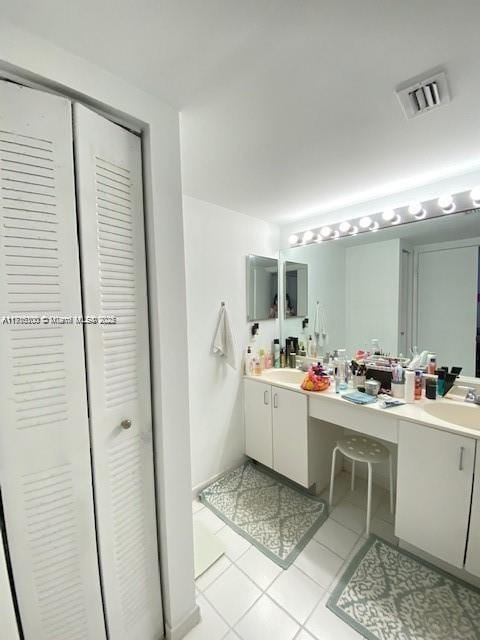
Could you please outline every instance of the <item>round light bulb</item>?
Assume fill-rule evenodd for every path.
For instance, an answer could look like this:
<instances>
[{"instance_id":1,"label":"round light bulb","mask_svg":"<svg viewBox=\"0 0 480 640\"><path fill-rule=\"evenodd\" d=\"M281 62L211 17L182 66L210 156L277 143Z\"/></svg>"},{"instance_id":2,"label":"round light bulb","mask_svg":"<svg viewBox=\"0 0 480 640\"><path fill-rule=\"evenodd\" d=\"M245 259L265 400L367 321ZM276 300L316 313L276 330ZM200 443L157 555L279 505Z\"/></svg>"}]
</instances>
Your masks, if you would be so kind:
<instances>
[{"instance_id":1,"label":"round light bulb","mask_svg":"<svg viewBox=\"0 0 480 640\"><path fill-rule=\"evenodd\" d=\"M470 196L475 206L480 206L480 185L473 188L470 194Z\"/></svg>"},{"instance_id":2,"label":"round light bulb","mask_svg":"<svg viewBox=\"0 0 480 640\"><path fill-rule=\"evenodd\" d=\"M351 226L351 225L348 221L344 221L340 223L339 228L340 232L342 233L346 233L350 230Z\"/></svg>"},{"instance_id":3,"label":"round light bulb","mask_svg":"<svg viewBox=\"0 0 480 640\"><path fill-rule=\"evenodd\" d=\"M422 204L419 202L414 202L409 205L408 210L409 213L414 216L417 216L422 213L422 208L423 210Z\"/></svg>"},{"instance_id":4,"label":"round light bulb","mask_svg":"<svg viewBox=\"0 0 480 640\"><path fill-rule=\"evenodd\" d=\"M365 229L371 226L372 222L372 221L371 217L367 216L366 217L362 217L359 222L359 226L363 229Z\"/></svg>"},{"instance_id":5,"label":"round light bulb","mask_svg":"<svg viewBox=\"0 0 480 640\"><path fill-rule=\"evenodd\" d=\"M320 234L324 237L322 238L327 238L331 235L332 231L332 230L329 226L325 226L327 227L323 227L320 231Z\"/></svg>"},{"instance_id":6,"label":"round light bulb","mask_svg":"<svg viewBox=\"0 0 480 640\"><path fill-rule=\"evenodd\" d=\"M387 210L386 208L382 214L382 219L387 222L391 222L396 216L395 212L393 209L389 208Z\"/></svg>"},{"instance_id":7,"label":"round light bulb","mask_svg":"<svg viewBox=\"0 0 480 640\"><path fill-rule=\"evenodd\" d=\"M314 235L314 234L310 229L303 234L303 242L309 242L313 239Z\"/></svg>"},{"instance_id":8,"label":"round light bulb","mask_svg":"<svg viewBox=\"0 0 480 640\"><path fill-rule=\"evenodd\" d=\"M438 198L437 205L446 213L452 213L455 209L455 204L453 198L450 194L446 194Z\"/></svg>"},{"instance_id":9,"label":"round light bulb","mask_svg":"<svg viewBox=\"0 0 480 640\"><path fill-rule=\"evenodd\" d=\"M288 240L289 244L293 245L298 243L298 236L295 234L293 234L289 236Z\"/></svg>"}]
</instances>

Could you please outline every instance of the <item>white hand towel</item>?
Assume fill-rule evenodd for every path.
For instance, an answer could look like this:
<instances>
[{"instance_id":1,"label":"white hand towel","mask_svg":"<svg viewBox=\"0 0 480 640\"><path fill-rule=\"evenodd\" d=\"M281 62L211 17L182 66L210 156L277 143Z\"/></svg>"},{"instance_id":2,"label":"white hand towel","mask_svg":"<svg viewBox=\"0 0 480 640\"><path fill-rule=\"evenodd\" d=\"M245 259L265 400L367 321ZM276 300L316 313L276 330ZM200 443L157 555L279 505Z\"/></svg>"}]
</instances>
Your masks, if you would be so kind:
<instances>
[{"instance_id":1,"label":"white hand towel","mask_svg":"<svg viewBox=\"0 0 480 640\"><path fill-rule=\"evenodd\" d=\"M218 322L214 337L212 348L213 353L225 358L227 364L236 370L235 351L235 346L228 316L225 305L220 309Z\"/></svg>"}]
</instances>

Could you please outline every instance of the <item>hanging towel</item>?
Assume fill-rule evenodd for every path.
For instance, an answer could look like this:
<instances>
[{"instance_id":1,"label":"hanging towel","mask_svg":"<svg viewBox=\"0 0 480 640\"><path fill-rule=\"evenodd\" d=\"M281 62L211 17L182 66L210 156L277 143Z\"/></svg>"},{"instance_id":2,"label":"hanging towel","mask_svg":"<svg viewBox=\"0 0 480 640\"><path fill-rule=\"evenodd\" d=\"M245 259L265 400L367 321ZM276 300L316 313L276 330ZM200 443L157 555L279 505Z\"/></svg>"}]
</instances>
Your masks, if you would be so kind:
<instances>
[{"instance_id":1,"label":"hanging towel","mask_svg":"<svg viewBox=\"0 0 480 640\"><path fill-rule=\"evenodd\" d=\"M320 347L324 348L327 343L328 334L327 329L327 321L326 314L325 310L321 307L320 302L317 301L316 305L314 323L314 329L315 341L318 351Z\"/></svg>"},{"instance_id":2,"label":"hanging towel","mask_svg":"<svg viewBox=\"0 0 480 640\"><path fill-rule=\"evenodd\" d=\"M222 304L219 315L217 326L214 337L212 348L213 353L225 358L226 363L236 370L235 353L235 346L226 307Z\"/></svg>"}]
</instances>

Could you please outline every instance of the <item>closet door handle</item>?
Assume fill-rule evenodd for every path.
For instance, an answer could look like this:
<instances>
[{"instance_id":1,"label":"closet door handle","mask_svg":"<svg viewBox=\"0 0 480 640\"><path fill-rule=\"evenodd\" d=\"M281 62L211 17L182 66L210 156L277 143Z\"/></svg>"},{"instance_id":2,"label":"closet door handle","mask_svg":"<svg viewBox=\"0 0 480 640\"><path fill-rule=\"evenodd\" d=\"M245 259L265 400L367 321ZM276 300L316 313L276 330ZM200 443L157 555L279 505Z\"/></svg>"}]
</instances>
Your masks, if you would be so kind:
<instances>
[{"instance_id":1,"label":"closet door handle","mask_svg":"<svg viewBox=\"0 0 480 640\"><path fill-rule=\"evenodd\" d=\"M269 392L270 391L266 390L264 392L264 404L267 405L269 404Z\"/></svg>"},{"instance_id":2,"label":"closet door handle","mask_svg":"<svg viewBox=\"0 0 480 640\"><path fill-rule=\"evenodd\" d=\"M120 425L123 429L127 429L131 428L132 424L132 421L129 419L125 419L121 421Z\"/></svg>"},{"instance_id":3,"label":"closet door handle","mask_svg":"<svg viewBox=\"0 0 480 640\"><path fill-rule=\"evenodd\" d=\"M274 408L278 408L278 395L276 392L274 395L274 399L273 404Z\"/></svg>"},{"instance_id":4,"label":"closet door handle","mask_svg":"<svg viewBox=\"0 0 480 640\"><path fill-rule=\"evenodd\" d=\"M463 464L464 452L465 449L462 445L459 450L459 463L458 470L463 472L464 468Z\"/></svg>"}]
</instances>

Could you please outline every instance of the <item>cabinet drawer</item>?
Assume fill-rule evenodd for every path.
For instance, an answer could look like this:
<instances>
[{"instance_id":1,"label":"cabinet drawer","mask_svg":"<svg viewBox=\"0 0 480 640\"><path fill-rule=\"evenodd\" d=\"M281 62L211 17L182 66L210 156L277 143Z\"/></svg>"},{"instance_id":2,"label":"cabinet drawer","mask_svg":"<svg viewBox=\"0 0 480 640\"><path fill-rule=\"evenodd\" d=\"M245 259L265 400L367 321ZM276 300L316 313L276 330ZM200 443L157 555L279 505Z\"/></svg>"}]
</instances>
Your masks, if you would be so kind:
<instances>
[{"instance_id":1,"label":"cabinet drawer","mask_svg":"<svg viewBox=\"0 0 480 640\"><path fill-rule=\"evenodd\" d=\"M309 413L311 417L315 418L378 438L394 443L398 443L398 429L397 420L391 415L380 414L376 411L362 406L350 405L347 400L335 402L330 399L312 396L309 396Z\"/></svg>"}]
</instances>

